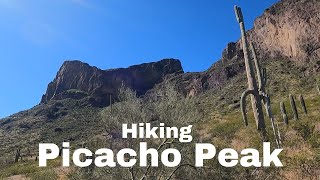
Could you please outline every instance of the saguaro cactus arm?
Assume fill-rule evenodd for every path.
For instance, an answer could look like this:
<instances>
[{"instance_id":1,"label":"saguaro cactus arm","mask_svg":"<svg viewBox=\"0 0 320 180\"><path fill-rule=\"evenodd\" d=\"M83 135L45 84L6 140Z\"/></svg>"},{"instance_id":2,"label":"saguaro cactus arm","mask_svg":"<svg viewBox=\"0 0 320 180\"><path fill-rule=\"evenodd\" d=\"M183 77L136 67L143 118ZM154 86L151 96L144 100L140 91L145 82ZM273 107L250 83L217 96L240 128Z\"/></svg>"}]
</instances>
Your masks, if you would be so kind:
<instances>
[{"instance_id":1,"label":"saguaro cactus arm","mask_svg":"<svg viewBox=\"0 0 320 180\"><path fill-rule=\"evenodd\" d=\"M250 43L250 47L252 54L255 65L256 71L257 72L258 84L259 90L264 91L265 91L265 87L267 79L267 77L266 68L262 68L262 72L261 69L261 67L259 62L257 58L256 51L254 47L253 43Z\"/></svg>"},{"instance_id":2,"label":"saguaro cactus arm","mask_svg":"<svg viewBox=\"0 0 320 180\"><path fill-rule=\"evenodd\" d=\"M245 90L241 96L241 98L240 105L242 114L245 125L248 126L248 122L246 112L246 99L248 95L253 94L254 94L254 91L252 90L246 90L246 92Z\"/></svg>"},{"instance_id":3,"label":"saguaro cactus arm","mask_svg":"<svg viewBox=\"0 0 320 180\"><path fill-rule=\"evenodd\" d=\"M250 43L250 47L252 54L252 55L254 62L257 74L258 84L259 89L262 90L262 88L264 84L262 78L262 72L260 70L261 68L258 60L256 55L256 51L252 42Z\"/></svg>"}]
</instances>

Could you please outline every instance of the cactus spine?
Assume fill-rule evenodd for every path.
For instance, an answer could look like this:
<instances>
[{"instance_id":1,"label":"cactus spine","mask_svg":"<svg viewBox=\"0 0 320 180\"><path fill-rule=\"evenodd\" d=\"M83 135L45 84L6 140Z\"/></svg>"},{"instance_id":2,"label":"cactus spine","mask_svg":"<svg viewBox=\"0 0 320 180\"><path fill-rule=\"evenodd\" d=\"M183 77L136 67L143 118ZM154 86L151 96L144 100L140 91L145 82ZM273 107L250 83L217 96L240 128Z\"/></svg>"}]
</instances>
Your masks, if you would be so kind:
<instances>
[{"instance_id":1,"label":"cactus spine","mask_svg":"<svg viewBox=\"0 0 320 180\"><path fill-rule=\"evenodd\" d=\"M248 95L251 95L251 100L253 112L257 127L257 129L261 131L265 131L265 125L263 113L262 108L261 99L259 93L257 84L253 70L253 66L252 63L249 58L248 43L245 31L243 16L240 7L235 6L235 8L234 8L237 20L240 26L241 34L241 38L243 49L245 64L246 71L248 82L248 90L244 91L241 97L241 107L244 121L247 126L248 124L247 117L245 107L246 109L246 99Z\"/></svg>"},{"instance_id":2,"label":"cactus spine","mask_svg":"<svg viewBox=\"0 0 320 180\"><path fill-rule=\"evenodd\" d=\"M285 106L286 105L282 102L280 102L280 108L282 115L283 120L285 124L289 124L288 118Z\"/></svg>"},{"instance_id":3,"label":"cactus spine","mask_svg":"<svg viewBox=\"0 0 320 180\"><path fill-rule=\"evenodd\" d=\"M307 114L307 110L306 105L302 94L301 96L300 94L299 98L302 109L305 114Z\"/></svg>"},{"instance_id":4,"label":"cactus spine","mask_svg":"<svg viewBox=\"0 0 320 180\"><path fill-rule=\"evenodd\" d=\"M298 120L299 116L298 118L298 114L295 101L293 96L291 93L289 96L290 102L294 117L294 120Z\"/></svg>"}]
</instances>

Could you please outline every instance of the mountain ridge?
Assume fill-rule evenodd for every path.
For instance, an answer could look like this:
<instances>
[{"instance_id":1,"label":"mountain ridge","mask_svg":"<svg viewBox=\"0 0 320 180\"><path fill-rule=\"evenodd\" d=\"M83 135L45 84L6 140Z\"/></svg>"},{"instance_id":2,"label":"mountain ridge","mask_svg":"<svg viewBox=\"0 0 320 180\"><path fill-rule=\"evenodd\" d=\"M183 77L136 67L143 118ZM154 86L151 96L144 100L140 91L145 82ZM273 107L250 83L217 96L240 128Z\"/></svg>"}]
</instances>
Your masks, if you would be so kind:
<instances>
[{"instance_id":1,"label":"mountain ridge","mask_svg":"<svg viewBox=\"0 0 320 180\"><path fill-rule=\"evenodd\" d=\"M183 73L183 69L179 60L173 59L164 59L157 62L153 62L130 66L127 68L121 68L102 70L96 67L80 61L65 61L60 68L54 80L49 84L46 92L42 98L41 103L46 103L51 100L59 100L69 98L80 99L88 97L92 105L100 107L106 106L110 104L110 97L112 101L116 101L118 90L123 84L128 87L136 91L138 95L142 95L156 84L163 80L164 77L169 74L176 74Z\"/></svg>"},{"instance_id":2,"label":"mountain ridge","mask_svg":"<svg viewBox=\"0 0 320 180\"><path fill-rule=\"evenodd\" d=\"M176 82L183 93L188 96L192 96L211 89L220 88L231 78L243 72L244 70L243 55L240 40L228 43L222 54L221 58L205 71L199 72L184 73L180 61L175 63L170 67L167 73L165 69L153 71L157 74L146 87L137 87L142 86L143 82L138 82L138 85L133 83L137 78L129 78L135 74L125 75L120 73L118 79L112 75L109 75L113 84L107 81L103 74L110 73L115 73L132 69L151 64L161 64L161 61L129 66L128 68L120 68L103 70L78 60L74 61L67 61L62 64L54 80L48 84L48 87L40 102L45 103L51 100L56 100L69 98L78 99L89 97L91 104L99 107L103 107L109 105L111 95L116 102L117 94L116 90L123 82L137 92L138 95L142 95L159 83L161 84L166 78ZM247 31L248 39L254 43L257 50L258 56L262 61L269 58L285 59L302 64L307 62L312 64L310 68L304 70L306 74L312 73L320 71L320 20L319 16L320 12L320 2L316 0L283 0L276 3L264 11L263 14L255 19L253 28ZM139 80L143 76L148 77L148 73L138 77ZM281 37L285 35L289 40ZM64 73L70 74L64 77ZM71 67L73 63L76 67ZM164 64L161 68L165 68Z\"/></svg>"},{"instance_id":3,"label":"mountain ridge","mask_svg":"<svg viewBox=\"0 0 320 180\"><path fill-rule=\"evenodd\" d=\"M49 85L46 93L39 104L32 108L22 111L0 120L0 169L9 162L9 168L17 149L21 150L23 157L37 156L38 142L47 142L59 144L66 141L72 143L74 147L83 147L83 142L92 142L99 145L109 140L108 132L106 132L106 125L111 119L102 114L105 110L119 116L123 115L113 111L113 107L122 107L122 101L111 107L104 107L109 105L111 96L112 103L117 101L117 89L123 84L136 91L141 98L136 101L141 104L145 103L143 95L161 88L168 82L173 82L184 95L193 98L184 98L195 102L195 106L186 106L185 112L199 111L200 123L194 125L200 128L194 130L199 134L201 142L209 142L221 147L229 146L237 150L249 147L260 147L261 139L257 138L256 128L252 118L252 112L248 110L249 126L244 129L240 110L240 96L247 87L247 80L245 75L242 49L240 41L230 42L222 53L222 57L204 72L191 72L184 73L179 60L169 59L163 61L131 66L127 68L123 68L104 70L79 61L67 61L62 65L55 78ZM320 30L319 25L311 25L319 20L320 2L315 0L283 0L269 8L256 20L253 29L247 31L249 39L255 44L261 65L267 69L267 89L271 97L271 103L275 121L281 132L286 162L285 168L248 169L234 168L226 170L214 165L212 169L218 168L217 174L209 174L207 178L218 177L222 179L263 179L274 178L297 179L312 178L320 175L319 164L319 144L320 134L319 109L320 101L315 86L315 81L320 78L319 70L320 65L319 54L317 47L320 41L318 37ZM288 94L295 96L303 95L309 114L303 114L299 105L297 104L300 119L296 121L292 120L292 113L288 110L289 125L285 125L282 121L282 115L279 109L279 103L283 102L289 108ZM312 26L313 32L292 31L297 28L304 29ZM153 120L158 118L150 105L150 116ZM281 38L282 34L289 34L294 36L286 42L286 38ZM168 111L176 108L169 103ZM270 122L265 119L271 133ZM293 18L290 22L285 18ZM174 117L180 116L179 112ZM314 6L310 7L313 2Z\"/></svg>"},{"instance_id":4,"label":"mountain ridge","mask_svg":"<svg viewBox=\"0 0 320 180\"><path fill-rule=\"evenodd\" d=\"M246 31L248 38L255 46L258 58L262 61L269 59L278 59L289 60L302 66L307 63L310 64L302 70L304 74L310 74L320 72L320 1L314 0L281 0L265 10L262 15L255 19L253 28ZM245 71L241 39L235 42L229 42L226 47L222 52L221 59L216 62L204 72L197 73L193 76L189 74L184 77L180 77L177 79L185 79L188 83L185 82L181 85L178 80L176 81L187 95L193 95L212 89L219 88L224 85L231 78Z\"/></svg>"}]
</instances>

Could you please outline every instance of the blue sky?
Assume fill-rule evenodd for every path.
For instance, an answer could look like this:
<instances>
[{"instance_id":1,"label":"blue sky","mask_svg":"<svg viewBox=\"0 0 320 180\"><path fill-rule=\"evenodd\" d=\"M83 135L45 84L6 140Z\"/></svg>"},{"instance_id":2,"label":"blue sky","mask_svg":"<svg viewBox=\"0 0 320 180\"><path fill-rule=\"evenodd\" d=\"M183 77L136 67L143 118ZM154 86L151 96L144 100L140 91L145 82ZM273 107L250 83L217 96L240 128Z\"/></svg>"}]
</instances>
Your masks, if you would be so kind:
<instances>
[{"instance_id":1,"label":"blue sky","mask_svg":"<svg viewBox=\"0 0 320 180\"><path fill-rule=\"evenodd\" d=\"M221 57L221 53L228 42L239 39L239 29L234 16L233 7L236 3L242 7L247 29L252 27L254 19L261 14L268 7L278 0L257 0L253 1L245 0L204 0L200 1L194 0L40 0L0 0L0 80L1 84L0 95L0 118L34 106L39 103L42 95L45 91L48 83L53 79L64 60L77 59L98 67L104 69L128 66L145 62L156 61L165 58L177 58L181 60L184 70L193 72L205 70Z\"/></svg>"}]
</instances>

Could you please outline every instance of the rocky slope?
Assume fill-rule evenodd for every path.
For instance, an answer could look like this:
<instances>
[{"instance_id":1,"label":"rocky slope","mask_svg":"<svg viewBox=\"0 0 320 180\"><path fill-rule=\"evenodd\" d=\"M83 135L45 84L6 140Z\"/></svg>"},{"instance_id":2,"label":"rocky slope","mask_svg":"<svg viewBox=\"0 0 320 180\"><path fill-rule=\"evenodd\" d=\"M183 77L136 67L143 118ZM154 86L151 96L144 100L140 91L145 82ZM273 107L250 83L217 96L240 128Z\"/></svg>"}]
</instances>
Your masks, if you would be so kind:
<instances>
[{"instance_id":1,"label":"rocky slope","mask_svg":"<svg viewBox=\"0 0 320 180\"><path fill-rule=\"evenodd\" d=\"M304 62L312 60L319 60L320 58L320 1L316 0L282 0L264 11L264 13L254 21L254 27L246 33L250 41L254 42L256 48L260 50L260 56L267 58L288 58L297 62ZM222 60L242 59L242 49L240 40L238 41L229 43L223 53ZM316 70L319 70L319 65ZM243 11L247 11L245 8Z\"/></svg>"},{"instance_id":2,"label":"rocky slope","mask_svg":"<svg viewBox=\"0 0 320 180\"><path fill-rule=\"evenodd\" d=\"M118 69L102 70L79 61L67 61L62 65L55 78L48 86L47 90L42 99L40 104L28 110L15 114L0 121L0 164L11 161L14 153L18 147L25 153L35 153L39 142L51 142L58 143L65 141L76 143L80 146L83 139L88 139L104 134L104 121L100 115L101 107L109 105L110 96L116 100L118 87L123 83L136 91L139 96L159 87L169 80L177 83L179 88L185 95L196 96L199 105L203 110L203 119L213 123L205 126L208 130L204 129L204 133L212 136L216 144L235 144L241 146L251 141L249 134L256 131L254 126L248 129L242 129L243 125L239 118L241 114L237 111L239 107L239 98L246 86L242 49L239 41L229 43L223 52L221 59L212 65L207 71L194 73L184 73L179 60L167 59L157 62L138 65ZM254 42L263 66L267 68L268 74L268 89L272 97L272 106L279 122L281 118L278 107L280 101L284 101L289 108L289 103L285 98L290 93L298 95L302 93L306 95L307 104L310 108L310 114L303 116L308 123L302 125L284 135L284 140L292 140L292 150L297 152L286 153L296 159L295 154L305 154L307 148L319 147L318 139L319 123L319 107L320 101L315 97L314 80L319 79L320 63L320 35L319 18L320 0L283 0L266 10L254 23L254 28L247 32L250 39ZM298 165L291 163L294 171L302 168ZM307 147L296 148L297 143ZM299 136L300 130L302 134L307 132L307 136ZM292 179L299 176L288 176L287 180ZM234 133L233 138L224 138ZM306 129L306 124L312 128ZM243 9L244 12L251 9Z\"/></svg>"},{"instance_id":3,"label":"rocky slope","mask_svg":"<svg viewBox=\"0 0 320 180\"><path fill-rule=\"evenodd\" d=\"M238 102L238 96L246 86L245 81L245 76L239 80L239 75L243 75L244 68L242 48L240 41L229 43L226 48L222 53L221 59L215 63L205 72L191 73L184 73L179 60L171 59L165 59L158 62L148 63L117 69L103 70L78 61L67 61L62 65L55 78L48 86L46 93L43 96L40 105L27 111L32 113L23 114L19 113L8 118L0 124L0 128L5 134L12 129L19 130L19 126L15 127L13 126L23 124L21 118L27 121L28 126L22 125L21 132L32 128L30 119L41 119L40 123L60 119L63 117L69 117L66 109L54 106L56 100L67 100L70 98L74 100L82 99L79 103L75 103L70 109L81 108L88 103L94 107L101 107L109 105L110 99L116 101L118 90L122 83L136 91L138 95L142 95L156 87L160 87L163 82L168 80L177 82L179 88L185 95L192 96L211 90L217 93L220 99L227 100L233 102ZM295 71L295 85L304 81L303 78L309 75L312 80L320 69L320 33L320 18L319 14L320 8L320 1L316 0L282 0L269 8L259 17L255 20L253 29L247 32L249 39L253 41L255 45L262 63L269 64L270 69L267 70L271 74L276 72L289 79L290 71ZM278 87L280 81L286 82L284 78L271 81L275 90L286 91L287 87ZM277 66L271 64L267 60L274 59L279 62ZM40 107L45 110L35 110ZM249 11L249 9L243 9L243 11ZM237 87L236 91L231 87ZM233 86L229 87L232 81Z\"/></svg>"},{"instance_id":4,"label":"rocky slope","mask_svg":"<svg viewBox=\"0 0 320 180\"><path fill-rule=\"evenodd\" d=\"M320 1L316 0L282 0L264 11L262 15L255 20L253 29L247 31L248 39L254 43L258 52L258 55L261 60L270 59L286 59L302 65L308 62L308 68L303 69L305 74L320 72ZM230 42L222 53L221 60L216 63L205 72L199 73L192 75L188 74L179 76L177 81L185 89L185 94L192 95L203 92L209 89L215 88L219 88L225 84L231 78L242 72L244 68L242 48L240 39L236 42ZM249 9L243 9L243 11L249 11ZM182 85L180 79L184 80Z\"/></svg>"},{"instance_id":5,"label":"rocky slope","mask_svg":"<svg viewBox=\"0 0 320 180\"><path fill-rule=\"evenodd\" d=\"M136 65L125 68L102 70L79 61L68 61L64 62L53 81L49 84L46 92L42 98L41 103L46 103L51 100L58 100L70 98L75 99L80 99L88 97L91 104L99 107L108 105L111 97L113 101L116 100L118 91L122 84L136 91L138 95L142 95L156 84L162 81L165 76L169 74L179 74L184 72L179 61L174 59L165 59L158 62Z\"/></svg>"},{"instance_id":6,"label":"rocky slope","mask_svg":"<svg viewBox=\"0 0 320 180\"><path fill-rule=\"evenodd\" d=\"M319 60L320 58L320 1L316 0L284 0L268 8L254 23L254 28L249 33L251 38L263 53L263 54L273 58L281 56L289 58L295 61L300 61ZM318 65L317 71L320 70Z\"/></svg>"}]
</instances>

